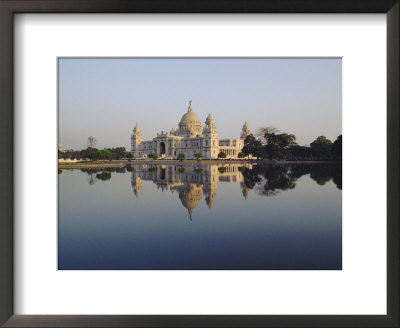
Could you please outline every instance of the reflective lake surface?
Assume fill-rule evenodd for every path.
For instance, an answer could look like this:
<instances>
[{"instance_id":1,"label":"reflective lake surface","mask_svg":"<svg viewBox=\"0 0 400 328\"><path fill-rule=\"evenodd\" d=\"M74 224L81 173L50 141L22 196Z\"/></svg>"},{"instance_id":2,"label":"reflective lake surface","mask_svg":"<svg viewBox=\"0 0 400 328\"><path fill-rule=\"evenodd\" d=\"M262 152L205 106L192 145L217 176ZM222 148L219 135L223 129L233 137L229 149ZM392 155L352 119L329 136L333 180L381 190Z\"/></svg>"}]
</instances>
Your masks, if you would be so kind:
<instances>
[{"instance_id":1,"label":"reflective lake surface","mask_svg":"<svg viewBox=\"0 0 400 328\"><path fill-rule=\"evenodd\" d=\"M163 165L137 164L121 168L93 169L69 169L59 170L59 184L58 265L60 270L292 270L342 270L342 221L341 164L307 164L259 165L227 163L223 165Z\"/></svg>"}]
</instances>

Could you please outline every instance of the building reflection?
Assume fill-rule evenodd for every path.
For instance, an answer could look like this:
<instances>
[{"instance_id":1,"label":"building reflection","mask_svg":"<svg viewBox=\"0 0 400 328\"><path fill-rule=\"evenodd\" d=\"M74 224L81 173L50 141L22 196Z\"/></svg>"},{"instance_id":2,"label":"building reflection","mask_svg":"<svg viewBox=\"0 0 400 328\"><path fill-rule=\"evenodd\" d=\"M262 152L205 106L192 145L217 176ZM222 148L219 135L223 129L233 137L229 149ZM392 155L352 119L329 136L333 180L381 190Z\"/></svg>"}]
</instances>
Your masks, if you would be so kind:
<instances>
[{"instance_id":1,"label":"building reflection","mask_svg":"<svg viewBox=\"0 0 400 328\"><path fill-rule=\"evenodd\" d=\"M183 205L188 211L191 220L193 211L199 204L203 197L208 207L211 208L215 201L218 189L219 182L237 182L242 190L243 197L247 199L250 193L250 189L245 185L243 175L241 171L245 168L251 170L253 164L237 164L215 165L187 165L183 166L175 165L165 165L153 166L145 164L138 164L136 165L131 165L131 183L134 193L137 198L140 196L143 185L143 180L152 181L157 187L163 191L169 190L173 193L177 193Z\"/></svg>"},{"instance_id":2,"label":"building reflection","mask_svg":"<svg viewBox=\"0 0 400 328\"><path fill-rule=\"evenodd\" d=\"M124 167L102 168L85 168L79 169L88 175L88 185L93 185L99 180L106 182L111 180L112 174L119 174L131 173L131 183L135 197L139 198L144 185L144 180L151 181L162 191L176 192L183 205L188 211L190 219L194 210L203 198L209 208L215 203L219 183L230 182L237 182L244 198L248 199L251 191L257 195L269 197L274 196L284 191L294 189L299 178L306 175L319 185L324 185L331 180L338 189L342 190L342 167L340 163L280 164L252 164L248 163L234 164L227 163L218 165L196 164L167 165L147 164L129 164ZM63 170L58 170L60 175Z\"/></svg>"}]
</instances>

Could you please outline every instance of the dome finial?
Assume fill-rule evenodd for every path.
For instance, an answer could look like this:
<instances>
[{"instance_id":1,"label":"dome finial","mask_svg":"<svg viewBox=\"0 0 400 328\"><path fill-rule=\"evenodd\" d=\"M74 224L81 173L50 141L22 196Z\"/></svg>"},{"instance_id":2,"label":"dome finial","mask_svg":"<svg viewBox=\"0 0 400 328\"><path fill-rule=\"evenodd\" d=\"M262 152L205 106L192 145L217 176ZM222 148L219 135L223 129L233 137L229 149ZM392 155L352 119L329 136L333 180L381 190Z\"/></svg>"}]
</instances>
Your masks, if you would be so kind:
<instances>
[{"instance_id":1,"label":"dome finial","mask_svg":"<svg viewBox=\"0 0 400 328\"><path fill-rule=\"evenodd\" d=\"M188 112L191 112L192 110L192 105L191 107L192 100L190 100L189 103Z\"/></svg>"}]
</instances>

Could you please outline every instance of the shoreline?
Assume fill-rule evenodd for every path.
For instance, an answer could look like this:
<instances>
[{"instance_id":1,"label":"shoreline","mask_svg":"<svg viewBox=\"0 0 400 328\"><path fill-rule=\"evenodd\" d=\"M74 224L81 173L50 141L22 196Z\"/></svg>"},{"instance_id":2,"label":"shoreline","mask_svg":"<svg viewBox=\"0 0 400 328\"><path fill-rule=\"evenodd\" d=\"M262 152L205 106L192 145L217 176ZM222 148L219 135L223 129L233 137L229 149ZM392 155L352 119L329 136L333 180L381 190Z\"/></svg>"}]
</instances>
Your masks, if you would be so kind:
<instances>
[{"instance_id":1,"label":"shoreline","mask_svg":"<svg viewBox=\"0 0 400 328\"><path fill-rule=\"evenodd\" d=\"M106 163L102 164L100 163L96 163L90 164L86 163L78 164L80 163L74 164L65 164L61 163L63 164L58 164L58 168L61 169L67 169L72 168L70 169L77 168L102 168L115 167L119 167L121 168L126 166L126 164L116 163Z\"/></svg>"},{"instance_id":2,"label":"shoreline","mask_svg":"<svg viewBox=\"0 0 400 328\"><path fill-rule=\"evenodd\" d=\"M124 167L127 165L178 165L183 166L206 165L219 165L242 164L244 165L249 164L339 164L343 161L290 161L282 160L284 161L268 160L204 160L200 161L194 160L185 160L181 162L178 160L134 160L132 161L115 161L103 163L81 163L72 164L59 163L58 166L59 169L78 168L97 168L120 167Z\"/></svg>"}]
</instances>

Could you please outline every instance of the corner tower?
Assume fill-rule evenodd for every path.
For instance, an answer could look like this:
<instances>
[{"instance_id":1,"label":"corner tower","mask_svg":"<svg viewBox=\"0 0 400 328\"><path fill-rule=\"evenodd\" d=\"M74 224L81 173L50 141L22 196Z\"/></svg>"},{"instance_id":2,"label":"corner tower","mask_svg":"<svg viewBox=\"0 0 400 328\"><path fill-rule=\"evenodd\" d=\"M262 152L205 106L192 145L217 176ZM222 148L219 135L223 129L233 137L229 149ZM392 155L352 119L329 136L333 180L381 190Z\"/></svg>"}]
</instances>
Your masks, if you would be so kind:
<instances>
[{"instance_id":1,"label":"corner tower","mask_svg":"<svg viewBox=\"0 0 400 328\"><path fill-rule=\"evenodd\" d=\"M205 126L203 130L203 143L202 147L204 151L204 156L207 158L218 158L219 142L217 131L214 119L212 118L211 114L209 114L206 119L205 124Z\"/></svg>"},{"instance_id":2,"label":"corner tower","mask_svg":"<svg viewBox=\"0 0 400 328\"><path fill-rule=\"evenodd\" d=\"M242 131L240 135L240 139L244 140L251 132L250 131L249 125L248 125L247 121L246 121L243 126Z\"/></svg>"},{"instance_id":3,"label":"corner tower","mask_svg":"<svg viewBox=\"0 0 400 328\"><path fill-rule=\"evenodd\" d=\"M139 124L136 124L131 135L131 151L135 159L140 157L139 153L140 149L140 144L142 143L143 139L143 137L140 129L138 125Z\"/></svg>"}]
</instances>

